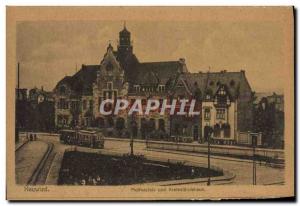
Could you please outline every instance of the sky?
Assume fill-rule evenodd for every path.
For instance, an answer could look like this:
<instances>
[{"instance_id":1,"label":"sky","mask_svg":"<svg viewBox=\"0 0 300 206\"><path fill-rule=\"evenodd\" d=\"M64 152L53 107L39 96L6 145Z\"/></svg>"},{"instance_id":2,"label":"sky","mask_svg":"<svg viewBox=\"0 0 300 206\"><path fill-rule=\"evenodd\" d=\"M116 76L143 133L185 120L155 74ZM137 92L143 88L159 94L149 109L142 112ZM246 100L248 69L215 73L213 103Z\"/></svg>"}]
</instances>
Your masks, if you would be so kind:
<instances>
[{"instance_id":1,"label":"sky","mask_svg":"<svg viewBox=\"0 0 300 206\"><path fill-rule=\"evenodd\" d=\"M260 92L283 92L284 78L281 78L281 72L284 66L283 44L284 40L282 26L274 21L258 22L251 21L247 22L189 21L126 21L126 27L131 33L133 44L133 50L140 62L169 61L185 58L189 72L206 72L210 69L211 73L223 70L232 71L245 70L247 78L253 91ZM24 88L43 87L47 90L52 90L60 79L67 75L73 75L84 64L100 64L109 42L117 49L117 41L119 33L123 28L124 21L22 21L17 24L16 44L17 60L20 64L20 87Z\"/></svg>"}]
</instances>

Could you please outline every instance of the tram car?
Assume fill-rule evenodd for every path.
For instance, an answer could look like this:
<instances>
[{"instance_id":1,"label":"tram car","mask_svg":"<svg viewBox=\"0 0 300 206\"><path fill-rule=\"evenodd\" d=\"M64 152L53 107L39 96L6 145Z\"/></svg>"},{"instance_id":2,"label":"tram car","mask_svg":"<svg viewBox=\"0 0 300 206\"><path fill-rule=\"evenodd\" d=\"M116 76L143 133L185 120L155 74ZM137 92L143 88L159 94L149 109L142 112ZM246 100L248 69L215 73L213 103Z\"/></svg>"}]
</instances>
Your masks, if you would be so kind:
<instances>
[{"instance_id":1,"label":"tram car","mask_svg":"<svg viewBox=\"0 0 300 206\"><path fill-rule=\"evenodd\" d=\"M64 143L65 144L75 145L101 149L104 148L104 138L101 132L96 131L82 130L61 130L60 133L60 142Z\"/></svg>"}]
</instances>

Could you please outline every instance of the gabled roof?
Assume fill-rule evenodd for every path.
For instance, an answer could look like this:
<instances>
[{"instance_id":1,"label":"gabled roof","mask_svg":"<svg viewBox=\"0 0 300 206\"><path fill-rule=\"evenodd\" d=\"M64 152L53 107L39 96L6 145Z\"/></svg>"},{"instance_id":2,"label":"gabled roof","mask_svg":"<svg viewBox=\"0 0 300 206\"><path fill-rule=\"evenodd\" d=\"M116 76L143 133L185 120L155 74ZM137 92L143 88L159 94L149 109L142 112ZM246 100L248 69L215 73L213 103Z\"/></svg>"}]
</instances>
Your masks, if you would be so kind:
<instances>
[{"instance_id":1,"label":"gabled roof","mask_svg":"<svg viewBox=\"0 0 300 206\"><path fill-rule=\"evenodd\" d=\"M68 85L71 84L72 80L72 76L66 76L58 82L57 85L66 84Z\"/></svg>"},{"instance_id":2,"label":"gabled roof","mask_svg":"<svg viewBox=\"0 0 300 206\"><path fill-rule=\"evenodd\" d=\"M60 80L56 86L56 88L60 85L64 84L68 85L74 94L75 95L92 95L92 88L93 84L96 80L97 75L97 71L100 69L100 65L82 65L82 67L77 73L72 76L65 76L61 81Z\"/></svg>"},{"instance_id":3,"label":"gabled roof","mask_svg":"<svg viewBox=\"0 0 300 206\"><path fill-rule=\"evenodd\" d=\"M136 84L140 84L142 85L144 81L144 77L149 73L151 73L158 77L159 79L159 83L162 84L166 84L169 79L173 76L177 74L182 68L182 64L178 61L167 61L165 62L151 62L139 63L137 66L137 70L138 74L136 82Z\"/></svg>"},{"instance_id":4,"label":"gabled roof","mask_svg":"<svg viewBox=\"0 0 300 206\"><path fill-rule=\"evenodd\" d=\"M222 72L193 73L184 73L183 75L191 90L191 91L195 91L196 88L199 88L203 96L203 98L207 91L213 92L212 93L212 95L216 93L220 85L222 84L226 85L226 86L231 97L236 98L237 98L242 91L240 90L244 90L250 92L251 92L251 89L249 84L245 76L245 72L244 71L238 72L234 72L220 71Z\"/></svg>"}]
</instances>

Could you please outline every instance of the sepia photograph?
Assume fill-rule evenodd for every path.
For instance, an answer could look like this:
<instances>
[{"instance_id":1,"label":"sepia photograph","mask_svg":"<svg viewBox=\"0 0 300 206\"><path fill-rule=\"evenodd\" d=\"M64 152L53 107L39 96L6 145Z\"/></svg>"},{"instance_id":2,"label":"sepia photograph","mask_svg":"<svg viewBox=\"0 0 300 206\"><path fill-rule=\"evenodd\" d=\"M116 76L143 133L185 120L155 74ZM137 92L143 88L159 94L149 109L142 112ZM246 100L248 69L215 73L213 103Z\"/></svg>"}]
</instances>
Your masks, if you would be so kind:
<instances>
[{"instance_id":1,"label":"sepia photograph","mask_svg":"<svg viewBox=\"0 0 300 206\"><path fill-rule=\"evenodd\" d=\"M258 199L288 197L294 197L294 7L85 7L7 7L7 199L12 200L171 200Z\"/></svg>"}]
</instances>

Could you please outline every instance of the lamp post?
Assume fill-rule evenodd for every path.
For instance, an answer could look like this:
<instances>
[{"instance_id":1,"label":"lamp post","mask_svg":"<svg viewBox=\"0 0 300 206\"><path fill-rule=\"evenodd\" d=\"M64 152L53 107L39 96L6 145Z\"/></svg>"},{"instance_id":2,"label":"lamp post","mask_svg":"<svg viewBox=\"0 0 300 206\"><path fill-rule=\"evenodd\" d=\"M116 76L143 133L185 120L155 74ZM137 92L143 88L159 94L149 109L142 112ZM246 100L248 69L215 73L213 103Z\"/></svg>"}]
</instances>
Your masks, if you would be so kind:
<instances>
[{"instance_id":1,"label":"lamp post","mask_svg":"<svg viewBox=\"0 0 300 206\"><path fill-rule=\"evenodd\" d=\"M133 124L134 119L132 115L131 118L131 128L130 137L131 135L130 140L130 146L131 152L130 153L132 157L134 155L133 146L133 126L134 122Z\"/></svg>"},{"instance_id":2,"label":"lamp post","mask_svg":"<svg viewBox=\"0 0 300 206\"><path fill-rule=\"evenodd\" d=\"M252 134L251 137L252 135L252 140L253 156L253 185L256 185L256 167L255 152L255 148L257 145L257 135Z\"/></svg>"},{"instance_id":3,"label":"lamp post","mask_svg":"<svg viewBox=\"0 0 300 206\"><path fill-rule=\"evenodd\" d=\"M131 138L130 143L131 153L130 153L132 157L134 153L133 150L133 135L131 133Z\"/></svg>"},{"instance_id":4,"label":"lamp post","mask_svg":"<svg viewBox=\"0 0 300 206\"><path fill-rule=\"evenodd\" d=\"M210 186L211 182L211 178L210 171L211 173L210 166L210 140L211 138L210 137L212 133L212 131L209 131L208 136L208 141L207 139L208 143L208 177L207 186Z\"/></svg>"}]
</instances>

